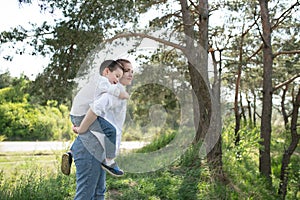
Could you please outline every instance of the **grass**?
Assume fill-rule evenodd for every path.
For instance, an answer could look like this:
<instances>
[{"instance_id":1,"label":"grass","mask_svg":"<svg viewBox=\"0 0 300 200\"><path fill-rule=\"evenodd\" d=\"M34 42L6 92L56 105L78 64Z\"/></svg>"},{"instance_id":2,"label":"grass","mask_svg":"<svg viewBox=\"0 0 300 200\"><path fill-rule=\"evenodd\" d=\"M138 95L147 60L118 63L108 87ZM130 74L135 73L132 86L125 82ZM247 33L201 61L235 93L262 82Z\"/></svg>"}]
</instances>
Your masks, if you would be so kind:
<instances>
[{"instance_id":1,"label":"grass","mask_svg":"<svg viewBox=\"0 0 300 200\"><path fill-rule=\"evenodd\" d=\"M197 158L197 148L190 148L184 155L169 166L153 172L143 173L127 173L123 178L117 178L107 175L107 200L113 200L214 200L274 200L280 198L276 195L277 191L278 173L275 173L273 179L276 184L271 188L267 188L264 178L258 173L257 154L252 151L253 147L246 144L244 144L246 153L240 150L242 157L237 157L235 152L229 144L230 139L228 138L224 140L223 155L223 163L225 174L227 178L226 184L213 179L214 175L209 169L208 165L205 161ZM76 185L75 176L75 168L73 164L70 177L63 175L60 171L60 159L63 152L50 152L42 154L38 153L18 154L12 153L0 156L0 195L1 199L6 200L20 199L25 200L30 199L65 200L74 199ZM293 161L290 168L291 173L291 177L287 199L296 199L300 197L299 188L299 158L293 156ZM140 151L154 151L167 143L174 136L173 134L161 138L151 144ZM274 164L278 165L280 157L275 157ZM277 170L278 166L273 166L273 169ZM249 152L246 148L250 148Z\"/></svg>"},{"instance_id":2,"label":"grass","mask_svg":"<svg viewBox=\"0 0 300 200\"><path fill-rule=\"evenodd\" d=\"M30 161L39 162L42 164L46 164L49 162L56 162L56 156L52 154L48 154L40 155L42 154L37 155L28 153L24 154L15 154L9 153L11 154L5 154L1 156L0 157L0 168L5 168L6 166L8 167L14 165L16 168L18 164L19 165L20 165Z\"/></svg>"},{"instance_id":3,"label":"grass","mask_svg":"<svg viewBox=\"0 0 300 200\"><path fill-rule=\"evenodd\" d=\"M50 199L73 199L75 184L75 175L73 174L69 177L63 175L60 171L60 156L63 152L54 152L50 153L25 153L21 154L17 153L11 153L0 156L0 183L1 187L0 192L1 199Z\"/></svg>"}]
</instances>

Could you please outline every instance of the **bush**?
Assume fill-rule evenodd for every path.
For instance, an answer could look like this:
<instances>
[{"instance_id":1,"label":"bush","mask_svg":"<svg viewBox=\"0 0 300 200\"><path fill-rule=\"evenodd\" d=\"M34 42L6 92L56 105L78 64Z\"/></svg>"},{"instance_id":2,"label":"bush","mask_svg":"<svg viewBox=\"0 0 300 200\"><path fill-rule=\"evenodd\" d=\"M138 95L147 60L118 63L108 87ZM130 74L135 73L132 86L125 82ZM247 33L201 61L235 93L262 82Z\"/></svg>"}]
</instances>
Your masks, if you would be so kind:
<instances>
[{"instance_id":1,"label":"bush","mask_svg":"<svg viewBox=\"0 0 300 200\"><path fill-rule=\"evenodd\" d=\"M7 102L7 103L0 105L0 135L6 136L8 140L59 140L65 138L70 140L71 131L70 129L71 125L69 121L68 116L67 108L61 105L59 108L48 106L33 106L27 103L15 103Z\"/></svg>"},{"instance_id":2,"label":"bush","mask_svg":"<svg viewBox=\"0 0 300 200\"><path fill-rule=\"evenodd\" d=\"M70 131L71 123L69 119L69 112L67 107L63 105L57 105L57 101L48 101L46 106L41 106L37 104L30 104L29 94L27 92L30 86L30 82L25 76L18 79L12 79L12 86L6 87L0 89L0 137L7 137L4 139L13 140L60 140L65 139L69 140L74 134ZM10 78L3 74L4 78Z\"/></svg>"}]
</instances>

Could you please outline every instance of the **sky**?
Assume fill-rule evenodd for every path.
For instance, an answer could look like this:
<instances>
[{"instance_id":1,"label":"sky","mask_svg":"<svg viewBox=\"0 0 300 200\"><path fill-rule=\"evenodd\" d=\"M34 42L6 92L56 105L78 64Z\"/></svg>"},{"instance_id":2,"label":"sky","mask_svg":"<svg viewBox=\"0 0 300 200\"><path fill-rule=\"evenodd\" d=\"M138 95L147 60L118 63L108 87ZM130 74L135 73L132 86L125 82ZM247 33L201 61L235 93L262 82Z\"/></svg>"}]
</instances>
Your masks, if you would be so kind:
<instances>
[{"instance_id":1,"label":"sky","mask_svg":"<svg viewBox=\"0 0 300 200\"><path fill-rule=\"evenodd\" d=\"M26 28L30 28L29 22L32 23L41 24L45 21L50 22L55 19L59 17L58 14L41 13L38 4L37 5L38 0L33 0L31 5L24 4L20 5L18 0L0 0L0 32L5 31L9 31L10 29L21 25ZM22 74L26 75L28 77L32 80L34 80L37 74L43 72L44 68L47 66L50 61L49 57L38 56L22 55L16 55L13 50L8 48L6 44L1 44L0 49L0 74L4 73L9 71L11 76L18 77ZM7 56L8 55L13 55L13 61L7 61L1 57ZM20 47L23 45L19 43ZM134 63L134 60L130 60ZM25 48L30 48L29 46Z\"/></svg>"},{"instance_id":2,"label":"sky","mask_svg":"<svg viewBox=\"0 0 300 200\"><path fill-rule=\"evenodd\" d=\"M36 0L33 0L33 5L19 5L18 0L0 0L0 32L5 31L9 31L13 27L20 25L24 27L30 27L28 22L40 24L47 19L54 19L55 15L44 13L40 13L40 11ZM2 57L13 51L9 49L5 45L1 44L0 49L0 74L4 73L7 71L9 71L11 75L17 77L23 74L27 76L33 80L37 74L43 71L50 59L40 56L26 56L14 55L13 61L5 61Z\"/></svg>"}]
</instances>

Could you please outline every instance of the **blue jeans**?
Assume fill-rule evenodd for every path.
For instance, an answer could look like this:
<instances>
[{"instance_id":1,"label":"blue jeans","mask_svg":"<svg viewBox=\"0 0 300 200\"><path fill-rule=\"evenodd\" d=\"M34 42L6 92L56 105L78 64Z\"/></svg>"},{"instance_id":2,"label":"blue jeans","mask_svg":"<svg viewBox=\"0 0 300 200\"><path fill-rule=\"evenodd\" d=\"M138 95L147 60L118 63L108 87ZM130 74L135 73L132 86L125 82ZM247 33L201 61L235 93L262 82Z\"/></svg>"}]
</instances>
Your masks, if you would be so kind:
<instances>
[{"instance_id":1,"label":"blue jeans","mask_svg":"<svg viewBox=\"0 0 300 200\"><path fill-rule=\"evenodd\" d=\"M96 138L92 133L88 131L87 133L81 134L77 137L72 145L71 149L73 156L76 168L76 191L75 200L105 200L106 184L106 172L101 168L101 164L100 160L103 158L97 158L96 155L102 155L104 151L102 147ZM79 125L83 117L71 117L73 124Z\"/></svg>"},{"instance_id":2,"label":"blue jeans","mask_svg":"<svg viewBox=\"0 0 300 200\"><path fill-rule=\"evenodd\" d=\"M104 139L106 155L107 158L115 158L116 156L116 129L113 125L103 118L99 116L97 118L98 123L99 122L102 132L99 132L103 134L104 133L106 137ZM93 130L92 126L90 129L91 130ZM97 131L96 129L95 131Z\"/></svg>"}]
</instances>

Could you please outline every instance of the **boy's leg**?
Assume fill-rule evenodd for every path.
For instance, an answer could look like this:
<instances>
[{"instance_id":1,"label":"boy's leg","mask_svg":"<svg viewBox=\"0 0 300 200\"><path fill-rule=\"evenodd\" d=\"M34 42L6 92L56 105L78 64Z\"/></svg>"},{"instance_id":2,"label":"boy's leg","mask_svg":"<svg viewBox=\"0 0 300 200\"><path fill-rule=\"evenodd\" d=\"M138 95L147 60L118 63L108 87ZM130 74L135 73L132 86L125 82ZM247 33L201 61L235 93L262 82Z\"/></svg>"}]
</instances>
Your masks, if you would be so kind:
<instances>
[{"instance_id":1,"label":"boy's leg","mask_svg":"<svg viewBox=\"0 0 300 200\"><path fill-rule=\"evenodd\" d=\"M72 155L70 151L67 152L62 155L61 168L62 173L66 175L70 175L72 162Z\"/></svg>"},{"instance_id":2,"label":"boy's leg","mask_svg":"<svg viewBox=\"0 0 300 200\"><path fill-rule=\"evenodd\" d=\"M103 133L104 133L106 137L104 137L105 148L106 152L106 157L109 158L115 158L116 156L116 129L113 125L103 118L101 117L97 117L97 120L99 123Z\"/></svg>"},{"instance_id":3,"label":"boy's leg","mask_svg":"<svg viewBox=\"0 0 300 200\"><path fill-rule=\"evenodd\" d=\"M114 159L116 156L116 128L106 120L103 118L98 116L97 119L103 132L105 136L104 139L106 154L106 163L102 163L102 167L113 176L123 176L124 174L123 170L120 169Z\"/></svg>"},{"instance_id":4,"label":"boy's leg","mask_svg":"<svg viewBox=\"0 0 300 200\"><path fill-rule=\"evenodd\" d=\"M70 175L72 162L73 160L71 151L69 149L69 151L63 154L62 156L61 165L61 169L62 173L66 175ZM74 118L71 116L70 115L71 121L74 125L75 121L74 123Z\"/></svg>"},{"instance_id":5,"label":"boy's leg","mask_svg":"<svg viewBox=\"0 0 300 200\"><path fill-rule=\"evenodd\" d=\"M70 150L62 155L61 168L62 173L66 175L70 175L72 162L73 160L73 156L71 150ZM100 146L98 150L99 150L99 153L95 153L92 155L96 157L95 158L102 162L105 158L104 152L103 145ZM80 126L80 124L84 116L74 116L70 115L70 117L72 124L76 126ZM88 137L82 136L83 142L88 148L91 145L89 144L93 144L91 137ZM90 127L98 132L102 131L101 130L97 121L95 121ZM94 152L93 149L88 149L90 153Z\"/></svg>"}]
</instances>

